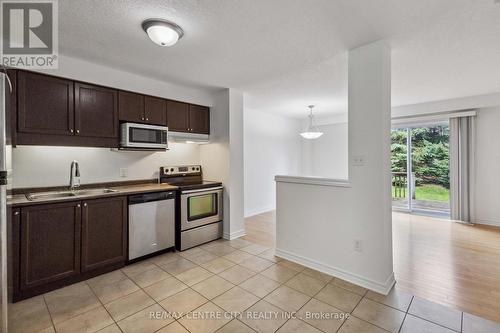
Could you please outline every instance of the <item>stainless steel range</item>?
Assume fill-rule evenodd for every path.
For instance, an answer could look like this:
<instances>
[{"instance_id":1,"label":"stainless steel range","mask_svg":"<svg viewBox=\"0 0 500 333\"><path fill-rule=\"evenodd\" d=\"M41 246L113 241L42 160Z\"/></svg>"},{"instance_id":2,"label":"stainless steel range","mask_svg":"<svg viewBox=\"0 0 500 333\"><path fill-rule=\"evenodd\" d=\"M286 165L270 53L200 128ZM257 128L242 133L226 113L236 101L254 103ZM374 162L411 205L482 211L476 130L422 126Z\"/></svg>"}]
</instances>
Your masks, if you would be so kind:
<instances>
[{"instance_id":1,"label":"stainless steel range","mask_svg":"<svg viewBox=\"0 0 500 333\"><path fill-rule=\"evenodd\" d=\"M221 182L207 181L203 181L202 167L199 165L191 165L187 166L170 166L160 167L159 177L160 183L167 183L179 187L176 203L176 248L181 251L222 237L223 201L223 188Z\"/></svg>"}]
</instances>

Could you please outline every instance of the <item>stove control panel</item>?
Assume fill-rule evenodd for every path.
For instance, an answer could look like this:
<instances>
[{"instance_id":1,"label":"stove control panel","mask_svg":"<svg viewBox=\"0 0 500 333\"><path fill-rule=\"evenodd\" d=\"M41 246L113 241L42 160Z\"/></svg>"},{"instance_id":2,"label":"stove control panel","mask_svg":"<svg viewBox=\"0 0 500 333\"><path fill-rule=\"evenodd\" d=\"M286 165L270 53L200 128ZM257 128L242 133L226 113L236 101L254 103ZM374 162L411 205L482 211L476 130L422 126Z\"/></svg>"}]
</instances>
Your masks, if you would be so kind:
<instances>
[{"instance_id":1,"label":"stove control panel","mask_svg":"<svg viewBox=\"0 0 500 333\"><path fill-rule=\"evenodd\" d=\"M160 175L164 175L175 176L179 175L196 174L200 174L201 172L201 166L199 165L191 165L187 166L168 166L160 167Z\"/></svg>"}]
</instances>

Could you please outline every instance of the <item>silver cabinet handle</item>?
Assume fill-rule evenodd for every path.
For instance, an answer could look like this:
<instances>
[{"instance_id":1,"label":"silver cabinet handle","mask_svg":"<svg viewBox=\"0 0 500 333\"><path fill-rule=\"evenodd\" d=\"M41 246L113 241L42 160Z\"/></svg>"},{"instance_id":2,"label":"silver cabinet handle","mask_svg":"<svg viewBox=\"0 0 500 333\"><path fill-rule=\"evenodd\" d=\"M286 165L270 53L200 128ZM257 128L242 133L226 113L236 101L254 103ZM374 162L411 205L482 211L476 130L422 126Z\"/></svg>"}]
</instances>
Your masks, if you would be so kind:
<instances>
[{"instance_id":1,"label":"silver cabinet handle","mask_svg":"<svg viewBox=\"0 0 500 333\"><path fill-rule=\"evenodd\" d=\"M17 215L15 216L19 215L19 213L17 210L15 213L14 211L14 215Z\"/></svg>"},{"instance_id":2,"label":"silver cabinet handle","mask_svg":"<svg viewBox=\"0 0 500 333\"><path fill-rule=\"evenodd\" d=\"M82 206L79 204L77 204L77 207L80 208Z\"/></svg>"},{"instance_id":3,"label":"silver cabinet handle","mask_svg":"<svg viewBox=\"0 0 500 333\"><path fill-rule=\"evenodd\" d=\"M87 207L87 203L82 204L85 206L83 207Z\"/></svg>"},{"instance_id":4,"label":"silver cabinet handle","mask_svg":"<svg viewBox=\"0 0 500 333\"><path fill-rule=\"evenodd\" d=\"M78 129L77 128L76 133L80 133L80 130Z\"/></svg>"},{"instance_id":5,"label":"silver cabinet handle","mask_svg":"<svg viewBox=\"0 0 500 333\"><path fill-rule=\"evenodd\" d=\"M70 129L70 132L73 133L75 131L72 129Z\"/></svg>"},{"instance_id":6,"label":"silver cabinet handle","mask_svg":"<svg viewBox=\"0 0 500 333\"><path fill-rule=\"evenodd\" d=\"M150 119L146 118L146 122L147 121Z\"/></svg>"}]
</instances>

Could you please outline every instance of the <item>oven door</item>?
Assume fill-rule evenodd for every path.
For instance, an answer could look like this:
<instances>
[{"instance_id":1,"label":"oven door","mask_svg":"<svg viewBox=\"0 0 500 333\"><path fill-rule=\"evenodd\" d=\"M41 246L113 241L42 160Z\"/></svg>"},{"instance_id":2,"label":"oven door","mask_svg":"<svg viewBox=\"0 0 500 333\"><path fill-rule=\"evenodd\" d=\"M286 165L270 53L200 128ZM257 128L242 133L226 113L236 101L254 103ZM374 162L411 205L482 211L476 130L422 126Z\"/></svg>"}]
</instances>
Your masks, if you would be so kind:
<instances>
[{"instance_id":1,"label":"oven door","mask_svg":"<svg viewBox=\"0 0 500 333\"><path fill-rule=\"evenodd\" d=\"M127 148L140 148L163 149L168 149L168 128L164 126L151 125L131 123L125 123L121 125L121 146Z\"/></svg>"},{"instance_id":2,"label":"oven door","mask_svg":"<svg viewBox=\"0 0 500 333\"><path fill-rule=\"evenodd\" d=\"M181 192L181 231L190 229L212 223L221 221L223 217L222 203L223 189L222 187L217 187L215 188L210 188L195 190L190 190Z\"/></svg>"}]
</instances>

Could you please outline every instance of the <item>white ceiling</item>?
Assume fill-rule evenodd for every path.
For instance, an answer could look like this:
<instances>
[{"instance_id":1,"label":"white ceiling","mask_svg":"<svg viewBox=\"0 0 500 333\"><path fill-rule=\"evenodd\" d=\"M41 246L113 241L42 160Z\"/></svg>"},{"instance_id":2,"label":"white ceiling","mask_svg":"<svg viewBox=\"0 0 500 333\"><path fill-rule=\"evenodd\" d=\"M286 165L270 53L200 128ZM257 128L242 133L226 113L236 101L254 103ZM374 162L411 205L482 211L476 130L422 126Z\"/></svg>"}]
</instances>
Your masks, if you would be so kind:
<instances>
[{"instance_id":1,"label":"white ceiling","mask_svg":"<svg viewBox=\"0 0 500 333\"><path fill-rule=\"evenodd\" d=\"M402 105L500 91L500 5L495 5L493 0L185 0L85 0L59 0L59 23L60 53L164 80L210 89L230 87L246 91L246 107L295 116L306 114L306 104L316 104L318 114L346 111L347 50L384 37L390 41L393 49L393 105ZM172 48L161 48L151 42L140 27L142 20L155 17L172 20L184 29L185 37Z\"/></svg>"}]
</instances>

